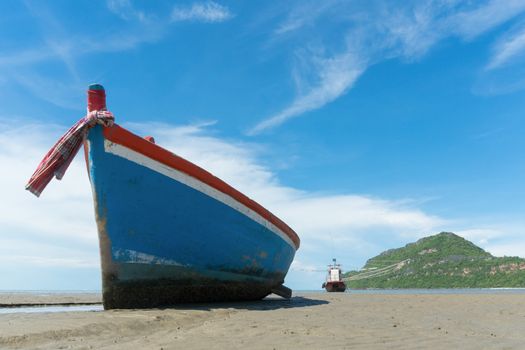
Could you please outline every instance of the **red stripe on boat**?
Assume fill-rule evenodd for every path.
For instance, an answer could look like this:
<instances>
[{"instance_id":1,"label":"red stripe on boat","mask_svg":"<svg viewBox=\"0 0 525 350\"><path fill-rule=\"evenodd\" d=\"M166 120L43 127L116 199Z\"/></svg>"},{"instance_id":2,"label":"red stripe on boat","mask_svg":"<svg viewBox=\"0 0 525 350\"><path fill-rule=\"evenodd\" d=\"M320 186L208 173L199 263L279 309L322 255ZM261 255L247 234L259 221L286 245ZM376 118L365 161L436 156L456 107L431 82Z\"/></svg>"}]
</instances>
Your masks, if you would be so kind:
<instances>
[{"instance_id":1,"label":"red stripe on boat","mask_svg":"<svg viewBox=\"0 0 525 350\"><path fill-rule=\"evenodd\" d=\"M254 211L277 227L287 235L293 242L298 250L300 244L300 240L297 234L285 223L259 204L210 173L196 165L182 158L163 148L140 137L115 124L113 127L106 127L103 132L105 138L112 142L122 145L170 167L185 173L194 178L229 196Z\"/></svg>"}]
</instances>

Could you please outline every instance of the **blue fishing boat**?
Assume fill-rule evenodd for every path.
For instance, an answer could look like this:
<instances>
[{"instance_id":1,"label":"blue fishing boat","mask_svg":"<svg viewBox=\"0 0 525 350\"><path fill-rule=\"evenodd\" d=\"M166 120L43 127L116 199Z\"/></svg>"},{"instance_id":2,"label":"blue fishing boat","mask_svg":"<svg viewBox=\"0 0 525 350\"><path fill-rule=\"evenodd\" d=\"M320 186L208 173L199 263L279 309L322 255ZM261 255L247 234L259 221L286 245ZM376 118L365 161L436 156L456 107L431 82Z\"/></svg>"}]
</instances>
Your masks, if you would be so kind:
<instances>
[{"instance_id":1,"label":"blue fishing boat","mask_svg":"<svg viewBox=\"0 0 525 350\"><path fill-rule=\"evenodd\" d=\"M117 125L117 123L85 121L83 141L92 189L100 247L102 275L103 301L105 309L122 308L140 308L189 302L253 300L261 299L273 292L289 299L292 291L282 284L300 243L299 237L290 227L256 202L198 166L155 144L153 139L140 137ZM105 93L102 86L94 84L88 92L88 109L92 114L105 110ZM38 194L28 185L32 193Z\"/></svg>"}]
</instances>

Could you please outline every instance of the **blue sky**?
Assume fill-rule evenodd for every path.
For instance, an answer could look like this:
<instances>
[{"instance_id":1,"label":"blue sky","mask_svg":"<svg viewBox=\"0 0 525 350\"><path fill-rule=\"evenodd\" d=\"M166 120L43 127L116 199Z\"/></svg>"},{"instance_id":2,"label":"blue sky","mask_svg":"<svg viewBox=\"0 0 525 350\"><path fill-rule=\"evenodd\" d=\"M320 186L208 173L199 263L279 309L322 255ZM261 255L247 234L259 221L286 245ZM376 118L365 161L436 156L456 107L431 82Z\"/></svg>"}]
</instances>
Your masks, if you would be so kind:
<instances>
[{"instance_id":1,"label":"blue sky","mask_svg":"<svg viewBox=\"0 0 525 350\"><path fill-rule=\"evenodd\" d=\"M88 84L96 81L106 86L109 109L115 113L118 123L142 135L153 134L159 144L203 166L255 199L289 223L299 234L303 242L285 282L294 289L320 289L325 265L336 256L346 269L361 267L370 256L443 230L454 231L496 255L524 255L525 171L525 1L334 1L182 1L178 2L110 0L106 1L0 2L0 161L2 172L0 214L0 289L100 289L98 246L90 190L83 160L79 155L62 181L53 181L39 200L23 190L25 182L52 143L85 112L85 91Z\"/></svg>"}]
</instances>

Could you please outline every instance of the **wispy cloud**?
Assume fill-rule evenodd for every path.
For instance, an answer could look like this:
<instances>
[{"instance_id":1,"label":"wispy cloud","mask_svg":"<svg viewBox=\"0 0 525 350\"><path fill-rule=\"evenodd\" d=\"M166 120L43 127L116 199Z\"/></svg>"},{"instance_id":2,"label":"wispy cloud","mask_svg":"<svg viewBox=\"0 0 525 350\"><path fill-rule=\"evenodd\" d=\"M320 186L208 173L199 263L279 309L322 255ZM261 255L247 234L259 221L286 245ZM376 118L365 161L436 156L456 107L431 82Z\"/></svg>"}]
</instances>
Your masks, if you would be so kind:
<instances>
[{"instance_id":1,"label":"wispy cloud","mask_svg":"<svg viewBox=\"0 0 525 350\"><path fill-rule=\"evenodd\" d=\"M302 6L294 7L292 11L288 15L285 21L284 21L278 25L274 32L278 35L281 35L296 31L307 25L312 25L316 20L337 3L337 1L329 0L324 1L315 3L315 11L312 11L312 8L308 6Z\"/></svg>"},{"instance_id":2,"label":"wispy cloud","mask_svg":"<svg viewBox=\"0 0 525 350\"><path fill-rule=\"evenodd\" d=\"M76 92L83 90L86 80L77 66L78 60L86 56L114 52L119 52L135 48L145 43L152 43L158 41L163 36L164 27L154 23L146 23L140 20L146 18L135 10L129 1L108 1L108 7L122 16L135 16L139 23L132 23L105 35L98 35L98 28L87 30L75 30L65 27L64 23L50 7L39 3L26 2L26 9L32 16L38 28L38 38L29 46L21 45L17 51L3 51L0 55L0 67L3 72L3 78L19 85L36 97L61 107L71 109L77 109L78 101L75 96L79 96ZM66 71L59 70L56 66L48 70L41 68L46 64L52 64L56 62L61 62ZM53 78L49 77L47 71L53 71ZM166 27L169 22L165 20Z\"/></svg>"},{"instance_id":3,"label":"wispy cloud","mask_svg":"<svg viewBox=\"0 0 525 350\"><path fill-rule=\"evenodd\" d=\"M42 48L36 48L21 50L17 52L4 53L0 54L0 66L19 66L28 65L47 60L59 58L57 54L43 46Z\"/></svg>"},{"instance_id":4,"label":"wispy cloud","mask_svg":"<svg viewBox=\"0 0 525 350\"><path fill-rule=\"evenodd\" d=\"M141 22L145 22L148 17L144 11L137 10L133 5L130 0L107 0L108 9L124 20L137 20Z\"/></svg>"},{"instance_id":5,"label":"wispy cloud","mask_svg":"<svg viewBox=\"0 0 525 350\"><path fill-rule=\"evenodd\" d=\"M90 189L84 162L79 158L72 163L70 170L61 183L51 183L48 193L40 199L32 198L24 189L24 184L46 151L64 131L64 127L50 124L44 125L17 118L0 119L0 163L4 169L9 169L2 177L0 188L3 194L0 204L2 235L0 239L0 260L3 265L20 267L47 268L57 267L68 268L95 268L99 267L98 246ZM10 284L3 283L4 288Z\"/></svg>"},{"instance_id":6,"label":"wispy cloud","mask_svg":"<svg viewBox=\"0 0 525 350\"><path fill-rule=\"evenodd\" d=\"M62 61L73 77L78 78L78 74L70 45L64 45L64 41L68 42L67 38L71 35L64 27L60 21L47 6L41 6L41 4L25 2L25 6L28 11L36 21L40 28L40 34L47 50L53 54L48 57L54 57Z\"/></svg>"},{"instance_id":7,"label":"wispy cloud","mask_svg":"<svg viewBox=\"0 0 525 350\"><path fill-rule=\"evenodd\" d=\"M96 245L90 246L84 246L84 250L77 247L55 245L53 242L47 243L45 241L37 242L26 237L16 237L18 238L0 239L0 262L2 265L25 266L51 267L86 268L100 268L100 260Z\"/></svg>"},{"instance_id":8,"label":"wispy cloud","mask_svg":"<svg viewBox=\"0 0 525 350\"><path fill-rule=\"evenodd\" d=\"M317 83L313 86L309 87L300 87L299 89L306 90L306 93L297 97L292 104L275 115L261 122L251 129L248 134L253 135L265 130L279 125L292 118L300 115L305 112L316 109L334 100L347 91L364 71L366 66L365 62L353 52L346 52L338 56L326 58L322 57L314 57L312 60L317 71L318 79Z\"/></svg>"},{"instance_id":9,"label":"wispy cloud","mask_svg":"<svg viewBox=\"0 0 525 350\"><path fill-rule=\"evenodd\" d=\"M482 2L477 6L472 7L467 4L464 9L460 7L459 12L450 14L450 17L445 19L447 26L446 30L453 32L466 39L470 40L508 21L525 10L525 2L521 0L491 0Z\"/></svg>"},{"instance_id":10,"label":"wispy cloud","mask_svg":"<svg viewBox=\"0 0 525 350\"><path fill-rule=\"evenodd\" d=\"M439 41L452 36L459 37L467 41L472 40L481 35L512 19L525 10L525 2L517 0L506 1L493 0L479 3L464 3L453 1L438 2L430 1L413 1L393 6L383 2L370 2L365 9L351 2L338 1L330 2L331 7L322 7L320 11L316 12L316 4L308 3L296 6L286 20L277 27L273 35L294 34L287 36L288 40L294 40L298 46L308 47L313 39L319 41L319 36L324 35L321 29L332 23L338 23L337 31L333 29L324 34L333 36L335 32L341 32L345 39L343 47L337 53L327 54L312 59L310 68L305 70L293 66L294 77L297 81L297 73L311 75L312 70L316 72L318 80L303 87L303 92L298 93L292 102L281 110L255 125L248 133L252 135L277 126L290 119L319 108L335 100L349 91L355 82L370 66L388 59L397 58L409 62L420 59ZM510 58L522 53L525 46L525 36L520 32L501 45L502 47L489 66L493 68Z\"/></svg>"},{"instance_id":11,"label":"wispy cloud","mask_svg":"<svg viewBox=\"0 0 525 350\"><path fill-rule=\"evenodd\" d=\"M3 53L0 56L0 66L8 66L12 67L23 66L27 66L38 63L53 60L62 60L67 65L71 65L70 61L74 60L86 55L93 54L124 51L132 49L142 44L154 42L160 39L162 32L161 28L152 27L147 30L134 29L114 33L99 38L81 34L72 34L64 38L59 38L47 39L39 48L23 49L17 52Z\"/></svg>"},{"instance_id":12,"label":"wispy cloud","mask_svg":"<svg viewBox=\"0 0 525 350\"><path fill-rule=\"evenodd\" d=\"M28 49L17 52L0 54L0 68L4 68L4 78L21 86L36 97L60 107L70 109L78 109L80 92L84 90L86 82L76 68L76 61L84 56L102 53L117 52L132 49L144 43L157 41L160 36L158 31L151 28L146 31L116 33L99 39L80 35L72 35L62 38L46 39L40 48ZM64 74L59 77L55 75L49 77L38 65L57 61L62 62L65 69Z\"/></svg>"},{"instance_id":13,"label":"wispy cloud","mask_svg":"<svg viewBox=\"0 0 525 350\"><path fill-rule=\"evenodd\" d=\"M496 134L499 134L506 130L508 128L503 127L499 127L497 128L492 129L479 133L475 134L471 136L471 139L476 140L484 139L485 138L490 137Z\"/></svg>"},{"instance_id":14,"label":"wispy cloud","mask_svg":"<svg viewBox=\"0 0 525 350\"><path fill-rule=\"evenodd\" d=\"M223 22L232 18L234 16L228 8L213 1L203 2L193 3L190 7L176 6L172 9L171 18L172 22L190 21L213 22Z\"/></svg>"},{"instance_id":15,"label":"wispy cloud","mask_svg":"<svg viewBox=\"0 0 525 350\"><path fill-rule=\"evenodd\" d=\"M24 87L28 91L38 98L60 107L72 110L81 110L83 109L78 107L83 105L83 101L80 97L85 89L84 84L68 79L68 81L49 79L35 72L17 72L9 74L9 78L13 81Z\"/></svg>"},{"instance_id":16,"label":"wispy cloud","mask_svg":"<svg viewBox=\"0 0 525 350\"><path fill-rule=\"evenodd\" d=\"M523 235L523 222L507 222L503 223L496 223L488 224L484 227L480 228L472 228L456 231L457 234L469 240L496 256L518 256L523 257L525 244L522 239ZM484 220L478 219L479 223Z\"/></svg>"},{"instance_id":17,"label":"wispy cloud","mask_svg":"<svg viewBox=\"0 0 525 350\"><path fill-rule=\"evenodd\" d=\"M0 55L0 66L6 72L3 78L10 79L27 89L38 97L62 107L72 107L65 101L75 95L70 93L68 99L55 98L57 94L63 96L56 90L46 92L37 86L41 82L45 82L46 78L41 69L34 69L38 64L58 62L62 62L67 71L68 78L61 78L73 82L69 85L86 84L77 66L78 60L87 56L105 53L115 53L134 49L142 45L157 43L165 36L173 22L182 20L206 22L221 22L234 17L228 8L211 1L194 4L189 8L175 7L172 12L161 15L140 10L129 0L108 0L106 4L109 11L127 22L110 32L105 31L104 26L97 28L86 30L66 28L63 21L47 6L37 3L26 3L26 8L36 21L40 29L38 33L40 38L29 47L20 46L19 50L11 51L3 51ZM26 77L35 76L33 80Z\"/></svg>"},{"instance_id":18,"label":"wispy cloud","mask_svg":"<svg viewBox=\"0 0 525 350\"><path fill-rule=\"evenodd\" d=\"M525 52L525 23L522 23L518 28L502 37L496 44L493 49L494 53L486 67L487 70L491 70L500 68L516 59L524 56Z\"/></svg>"},{"instance_id":19,"label":"wispy cloud","mask_svg":"<svg viewBox=\"0 0 525 350\"><path fill-rule=\"evenodd\" d=\"M489 246L488 249L489 252L496 256L516 256L523 257L523 253L525 250L525 243L518 241L510 243L504 244L497 244Z\"/></svg>"}]
</instances>

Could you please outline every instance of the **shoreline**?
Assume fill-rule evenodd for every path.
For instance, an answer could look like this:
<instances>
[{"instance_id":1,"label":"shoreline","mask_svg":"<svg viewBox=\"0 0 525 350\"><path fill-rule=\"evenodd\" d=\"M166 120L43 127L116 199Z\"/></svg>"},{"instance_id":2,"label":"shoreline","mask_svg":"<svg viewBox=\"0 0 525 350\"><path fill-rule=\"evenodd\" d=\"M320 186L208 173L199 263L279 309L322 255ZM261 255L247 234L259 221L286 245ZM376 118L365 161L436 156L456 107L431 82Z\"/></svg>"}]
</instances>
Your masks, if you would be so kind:
<instances>
[{"instance_id":1,"label":"shoreline","mask_svg":"<svg viewBox=\"0 0 525 350\"><path fill-rule=\"evenodd\" d=\"M0 291L0 309L21 308L36 308L81 306L102 305L102 296L100 291L47 291L39 290L35 291L27 290L22 291ZM342 293L328 293L323 290L299 290L293 292L293 296L323 294L344 295L441 295L490 295L525 294L525 288L459 288L417 289L352 289ZM280 298L272 294L266 298ZM190 303L180 305L194 305Z\"/></svg>"},{"instance_id":2,"label":"shoreline","mask_svg":"<svg viewBox=\"0 0 525 350\"><path fill-rule=\"evenodd\" d=\"M61 306L67 307L69 306L98 305L102 305L102 302L55 302L51 303L16 303L4 304L0 303L0 308L27 308L32 307L39 308Z\"/></svg>"},{"instance_id":3,"label":"shoreline","mask_svg":"<svg viewBox=\"0 0 525 350\"><path fill-rule=\"evenodd\" d=\"M33 307L56 306L70 306L83 304L87 305L102 304L102 296L100 292L80 292L37 291L0 291L0 308Z\"/></svg>"}]
</instances>

